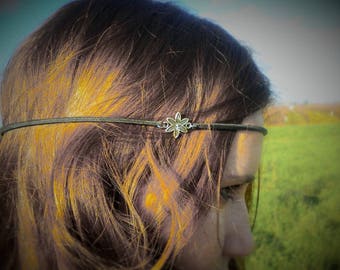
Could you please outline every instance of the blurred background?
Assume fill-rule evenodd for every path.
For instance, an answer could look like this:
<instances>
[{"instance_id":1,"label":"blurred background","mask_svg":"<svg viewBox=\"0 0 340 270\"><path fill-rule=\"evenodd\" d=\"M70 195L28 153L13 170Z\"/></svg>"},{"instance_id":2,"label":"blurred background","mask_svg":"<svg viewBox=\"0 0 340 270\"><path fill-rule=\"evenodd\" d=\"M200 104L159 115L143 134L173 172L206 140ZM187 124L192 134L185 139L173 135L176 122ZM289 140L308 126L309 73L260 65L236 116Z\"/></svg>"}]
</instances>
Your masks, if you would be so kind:
<instances>
[{"instance_id":1,"label":"blurred background","mask_svg":"<svg viewBox=\"0 0 340 270\"><path fill-rule=\"evenodd\" d=\"M251 50L257 63L263 72L270 78L275 96L275 102L266 112L265 118L269 133L265 141L263 157L260 202L256 225L254 231L257 249L247 260L247 269L340 269L340 85L340 2L327 0L294 1L244 0L178 0L173 2L198 16L205 17L222 26ZM41 24L58 8L70 1L62 0L0 0L0 77L12 54L25 37Z\"/></svg>"}]
</instances>

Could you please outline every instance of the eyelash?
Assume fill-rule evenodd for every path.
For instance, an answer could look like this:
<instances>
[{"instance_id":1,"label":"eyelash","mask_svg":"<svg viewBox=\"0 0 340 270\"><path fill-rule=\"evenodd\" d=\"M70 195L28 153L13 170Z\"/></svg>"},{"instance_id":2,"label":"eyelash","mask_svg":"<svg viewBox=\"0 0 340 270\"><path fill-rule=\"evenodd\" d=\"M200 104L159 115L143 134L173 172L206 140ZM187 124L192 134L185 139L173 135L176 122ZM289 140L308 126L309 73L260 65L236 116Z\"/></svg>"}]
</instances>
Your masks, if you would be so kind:
<instances>
[{"instance_id":1,"label":"eyelash","mask_svg":"<svg viewBox=\"0 0 340 270\"><path fill-rule=\"evenodd\" d=\"M242 188L244 184L238 184L240 185L235 185L222 188L221 187L220 194L224 200L228 201L229 200L233 200L237 192Z\"/></svg>"}]
</instances>

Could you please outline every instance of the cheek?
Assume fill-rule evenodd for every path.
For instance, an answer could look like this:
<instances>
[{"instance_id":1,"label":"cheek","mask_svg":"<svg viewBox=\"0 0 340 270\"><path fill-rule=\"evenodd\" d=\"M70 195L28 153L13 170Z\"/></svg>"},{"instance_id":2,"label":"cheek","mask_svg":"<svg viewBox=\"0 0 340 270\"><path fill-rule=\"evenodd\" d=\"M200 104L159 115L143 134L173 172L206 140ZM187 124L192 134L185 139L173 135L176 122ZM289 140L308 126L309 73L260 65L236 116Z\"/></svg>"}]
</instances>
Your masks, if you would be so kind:
<instances>
[{"instance_id":1,"label":"cheek","mask_svg":"<svg viewBox=\"0 0 340 270\"><path fill-rule=\"evenodd\" d=\"M249 255L252 251L254 247L254 244L249 223L248 212L244 199L239 199L232 202L227 206L225 210L228 214L224 229L223 248L223 255L230 257L240 257Z\"/></svg>"},{"instance_id":2,"label":"cheek","mask_svg":"<svg viewBox=\"0 0 340 270\"><path fill-rule=\"evenodd\" d=\"M200 223L191 238L188 244L184 247L182 251L176 260L176 267L179 269L212 270L215 269L227 269L228 258L222 256L223 236L223 224L218 225L218 221L225 218L220 214L222 213L218 214L217 210L211 209L206 217L201 219Z\"/></svg>"}]
</instances>

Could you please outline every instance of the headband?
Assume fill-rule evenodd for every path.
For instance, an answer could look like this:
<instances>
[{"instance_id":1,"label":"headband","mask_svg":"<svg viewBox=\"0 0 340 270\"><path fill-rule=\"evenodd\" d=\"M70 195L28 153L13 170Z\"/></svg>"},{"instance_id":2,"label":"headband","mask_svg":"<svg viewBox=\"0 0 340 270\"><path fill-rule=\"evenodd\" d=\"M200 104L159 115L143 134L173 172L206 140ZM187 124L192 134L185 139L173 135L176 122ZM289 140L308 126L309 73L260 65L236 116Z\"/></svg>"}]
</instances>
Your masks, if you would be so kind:
<instances>
[{"instance_id":1,"label":"headband","mask_svg":"<svg viewBox=\"0 0 340 270\"><path fill-rule=\"evenodd\" d=\"M170 133L172 132L175 139L178 138L181 133L187 133L190 129L213 130L232 130L230 131L242 130L259 132L266 136L268 130L261 126L247 125L237 124L215 123L190 123L188 118L181 118L181 115L178 111L175 115L175 118L167 117L165 121L155 121L138 119L124 118L98 117L69 117L59 118L39 119L9 124L0 128L0 138L6 133L12 130L33 126L44 125L56 124L61 123L116 123L140 125L149 126L153 126L158 128L165 129L165 132Z\"/></svg>"}]
</instances>

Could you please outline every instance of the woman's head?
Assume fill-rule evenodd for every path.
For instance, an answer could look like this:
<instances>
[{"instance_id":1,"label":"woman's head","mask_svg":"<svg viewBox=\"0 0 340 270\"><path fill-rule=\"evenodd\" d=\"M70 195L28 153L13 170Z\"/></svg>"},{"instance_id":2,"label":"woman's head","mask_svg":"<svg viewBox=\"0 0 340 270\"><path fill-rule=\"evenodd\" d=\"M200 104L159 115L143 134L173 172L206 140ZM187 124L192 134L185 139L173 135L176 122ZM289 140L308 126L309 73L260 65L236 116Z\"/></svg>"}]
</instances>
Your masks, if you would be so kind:
<instances>
[{"instance_id":1,"label":"woman's head","mask_svg":"<svg viewBox=\"0 0 340 270\"><path fill-rule=\"evenodd\" d=\"M1 244L6 254L9 245L15 247L12 260L7 261L43 268L50 266L69 269L75 268L86 269L111 267L119 269L130 268L170 267L184 264L185 248L197 233L197 229L218 205L219 189L222 184L235 132L221 131L193 131L176 139L152 127L112 124L59 124L51 126L32 127L10 132L3 137L0 145L1 191L7 196L0 196L4 202L2 224L8 228ZM248 51L231 36L219 27L203 19L191 15L170 4L139 0L75 1L62 8L24 42L9 63L2 82L1 101L3 124L34 119L79 116L109 116L161 120L178 112L195 122L215 122L240 123L267 104L269 97L268 83L254 63Z\"/></svg>"}]
</instances>

